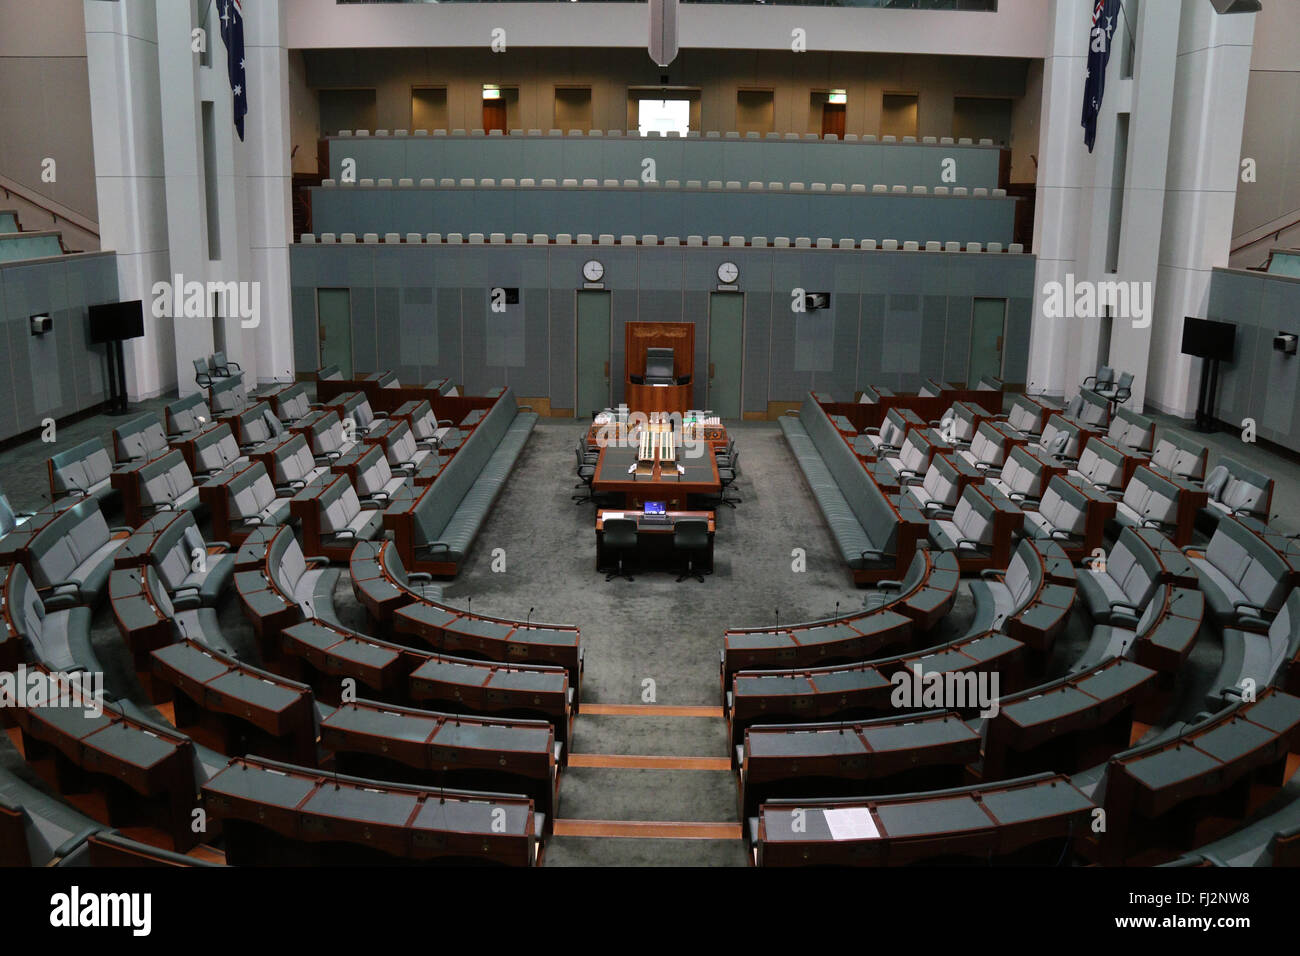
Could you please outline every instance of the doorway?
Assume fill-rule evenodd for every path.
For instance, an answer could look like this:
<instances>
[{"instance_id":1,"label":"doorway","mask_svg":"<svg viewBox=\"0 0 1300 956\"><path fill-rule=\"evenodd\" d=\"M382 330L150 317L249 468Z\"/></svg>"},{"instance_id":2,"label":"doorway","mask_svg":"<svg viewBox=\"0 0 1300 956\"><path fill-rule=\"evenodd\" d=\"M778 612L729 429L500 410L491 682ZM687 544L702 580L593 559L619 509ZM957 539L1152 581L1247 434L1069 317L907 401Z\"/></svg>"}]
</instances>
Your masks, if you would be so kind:
<instances>
[{"instance_id":1,"label":"doorway","mask_svg":"<svg viewBox=\"0 0 1300 956\"><path fill-rule=\"evenodd\" d=\"M576 292L576 354L575 358L576 392L575 416L582 418L591 412L605 409L611 405L611 382L610 369L611 347L611 293L607 291L583 290Z\"/></svg>"},{"instance_id":2,"label":"doorway","mask_svg":"<svg viewBox=\"0 0 1300 956\"><path fill-rule=\"evenodd\" d=\"M821 136L825 138L829 135L833 135L842 140L844 136L846 127L846 105L842 103L834 103L828 102L823 105L822 116Z\"/></svg>"},{"instance_id":3,"label":"doorway","mask_svg":"<svg viewBox=\"0 0 1300 956\"><path fill-rule=\"evenodd\" d=\"M503 133L507 130L507 114L506 103L504 99L484 99L482 105L482 127L485 132L489 132L497 129Z\"/></svg>"},{"instance_id":4,"label":"doorway","mask_svg":"<svg viewBox=\"0 0 1300 956\"><path fill-rule=\"evenodd\" d=\"M983 376L1002 377L1003 357L1007 300L999 298L974 298L972 309L972 322L967 387L973 389Z\"/></svg>"},{"instance_id":5,"label":"doorway","mask_svg":"<svg viewBox=\"0 0 1300 956\"><path fill-rule=\"evenodd\" d=\"M741 419L744 294L739 292L715 292L710 294L708 345L709 374L707 404L722 419Z\"/></svg>"},{"instance_id":6,"label":"doorway","mask_svg":"<svg viewBox=\"0 0 1300 956\"><path fill-rule=\"evenodd\" d=\"M317 292L318 335L319 349L319 368L337 364L344 379L352 379L352 361L350 288L319 288Z\"/></svg>"}]
</instances>

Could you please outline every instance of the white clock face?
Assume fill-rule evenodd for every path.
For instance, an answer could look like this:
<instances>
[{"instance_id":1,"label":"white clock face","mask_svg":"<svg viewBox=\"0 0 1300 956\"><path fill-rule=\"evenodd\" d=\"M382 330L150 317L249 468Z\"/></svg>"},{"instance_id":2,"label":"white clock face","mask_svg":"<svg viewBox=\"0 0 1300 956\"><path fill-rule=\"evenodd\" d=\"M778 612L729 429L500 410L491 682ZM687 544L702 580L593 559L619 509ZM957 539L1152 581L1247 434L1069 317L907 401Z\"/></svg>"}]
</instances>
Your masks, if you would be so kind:
<instances>
[{"instance_id":1,"label":"white clock face","mask_svg":"<svg viewBox=\"0 0 1300 956\"><path fill-rule=\"evenodd\" d=\"M600 261L592 259L586 262L583 267L583 274L585 279L590 282L594 282L598 281L603 277L604 271L604 266Z\"/></svg>"},{"instance_id":2,"label":"white clock face","mask_svg":"<svg viewBox=\"0 0 1300 956\"><path fill-rule=\"evenodd\" d=\"M729 284L735 282L738 277L738 268L735 263L728 261L720 264L717 270L717 276L721 282Z\"/></svg>"}]
</instances>

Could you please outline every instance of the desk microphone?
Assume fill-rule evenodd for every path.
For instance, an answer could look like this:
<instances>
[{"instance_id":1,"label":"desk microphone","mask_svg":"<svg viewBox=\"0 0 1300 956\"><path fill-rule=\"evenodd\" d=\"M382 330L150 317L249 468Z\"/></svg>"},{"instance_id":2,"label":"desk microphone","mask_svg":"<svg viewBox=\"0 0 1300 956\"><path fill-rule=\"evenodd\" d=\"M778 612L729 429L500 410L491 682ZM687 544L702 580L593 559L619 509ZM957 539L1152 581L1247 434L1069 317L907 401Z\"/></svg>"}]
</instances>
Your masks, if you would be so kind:
<instances>
[{"instance_id":1,"label":"desk microphone","mask_svg":"<svg viewBox=\"0 0 1300 956\"><path fill-rule=\"evenodd\" d=\"M840 602L837 600L835 604L835 609L834 616L833 620L838 624L839 614L839 610Z\"/></svg>"},{"instance_id":2,"label":"desk microphone","mask_svg":"<svg viewBox=\"0 0 1300 956\"><path fill-rule=\"evenodd\" d=\"M467 596L467 614L472 615L472 595Z\"/></svg>"},{"instance_id":3,"label":"desk microphone","mask_svg":"<svg viewBox=\"0 0 1300 956\"><path fill-rule=\"evenodd\" d=\"M531 614L534 612L534 608L530 606L526 620L525 627L529 626L531 618Z\"/></svg>"},{"instance_id":4,"label":"desk microphone","mask_svg":"<svg viewBox=\"0 0 1300 956\"><path fill-rule=\"evenodd\" d=\"M774 624L779 627L779 606L774 609Z\"/></svg>"}]
</instances>

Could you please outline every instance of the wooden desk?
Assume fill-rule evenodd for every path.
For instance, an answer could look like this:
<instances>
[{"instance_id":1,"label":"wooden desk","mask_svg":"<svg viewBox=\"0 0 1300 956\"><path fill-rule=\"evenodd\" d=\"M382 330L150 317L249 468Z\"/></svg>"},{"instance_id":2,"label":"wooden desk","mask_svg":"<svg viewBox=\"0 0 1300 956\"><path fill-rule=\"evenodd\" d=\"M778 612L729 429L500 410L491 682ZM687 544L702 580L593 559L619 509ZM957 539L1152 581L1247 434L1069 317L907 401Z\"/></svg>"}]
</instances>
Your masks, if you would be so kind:
<instances>
[{"instance_id":1,"label":"wooden desk","mask_svg":"<svg viewBox=\"0 0 1300 956\"><path fill-rule=\"evenodd\" d=\"M641 385L630 383L625 384L626 397L625 401L628 406L637 410L647 412L670 412L685 413L692 405L692 395L693 385Z\"/></svg>"},{"instance_id":2,"label":"wooden desk","mask_svg":"<svg viewBox=\"0 0 1300 956\"><path fill-rule=\"evenodd\" d=\"M706 558L695 566L700 571L712 571L714 563L715 511L673 511L666 513L670 520L662 523L644 522L642 511L625 511L598 509L596 517L596 567L598 571L612 564L604 555L604 521L608 518L629 518L638 521L638 541L636 550L638 562L641 568L660 567L676 569L681 563L675 556L673 546L673 533L676 519L705 519L708 523L708 546L705 552Z\"/></svg>"},{"instance_id":3,"label":"wooden desk","mask_svg":"<svg viewBox=\"0 0 1300 956\"><path fill-rule=\"evenodd\" d=\"M612 445L601 449L592 483L592 491L597 494L623 494L625 507L630 510L641 510L646 501L662 501L669 510L679 511L687 509L689 495L717 494L721 493L721 482L712 448L699 458L682 458L679 463L685 470L685 474L664 473L661 464L656 460L651 476L641 476L628 473L628 468L637 462L638 449Z\"/></svg>"},{"instance_id":4,"label":"wooden desk","mask_svg":"<svg viewBox=\"0 0 1300 956\"><path fill-rule=\"evenodd\" d=\"M322 776L320 772L257 758L236 759L201 787L208 813L225 824L228 863L285 863L284 855L275 844L282 844L293 857L307 856L317 862L338 860L340 842L393 857L414 860L448 859L488 861L523 867L537 863L538 835L532 800L522 796L478 794L451 790L435 790L337 775ZM316 844L318 852L307 853L307 845Z\"/></svg>"}]
</instances>

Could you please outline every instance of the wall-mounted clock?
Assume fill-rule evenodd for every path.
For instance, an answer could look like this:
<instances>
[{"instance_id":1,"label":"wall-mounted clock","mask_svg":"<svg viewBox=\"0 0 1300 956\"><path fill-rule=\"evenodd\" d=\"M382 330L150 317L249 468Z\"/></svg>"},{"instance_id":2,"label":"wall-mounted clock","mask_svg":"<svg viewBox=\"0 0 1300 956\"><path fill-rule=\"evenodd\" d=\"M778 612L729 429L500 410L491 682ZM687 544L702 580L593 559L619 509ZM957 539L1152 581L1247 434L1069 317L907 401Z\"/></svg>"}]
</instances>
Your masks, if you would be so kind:
<instances>
[{"instance_id":1,"label":"wall-mounted clock","mask_svg":"<svg viewBox=\"0 0 1300 956\"><path fill-rule=\"evenodd\" d=\"M729 284L733 283L737 280L739 272L737 265L733 262L729 261L725 261L717 267L717 274L719 281L725 284Z\"/></svg>"},{"instance_id":2,"label":"wall-mounted clock","mask_svg":"<svg viewBox=\"0 0 1300 956\"><path fill-rule=\"evenodd\" d=\"M585 263L582 270L585 280L589 282L597 282L601 280L604 274L604 266L599 260L591 259Z\"/></svg>"}]
</instances>

